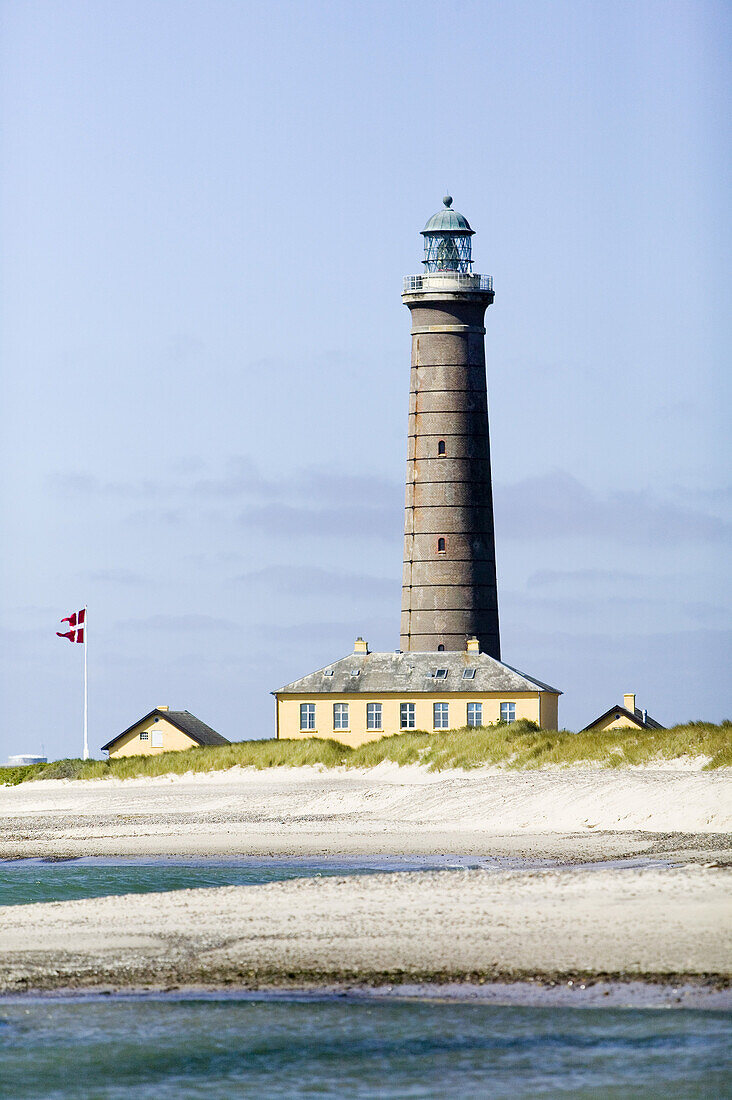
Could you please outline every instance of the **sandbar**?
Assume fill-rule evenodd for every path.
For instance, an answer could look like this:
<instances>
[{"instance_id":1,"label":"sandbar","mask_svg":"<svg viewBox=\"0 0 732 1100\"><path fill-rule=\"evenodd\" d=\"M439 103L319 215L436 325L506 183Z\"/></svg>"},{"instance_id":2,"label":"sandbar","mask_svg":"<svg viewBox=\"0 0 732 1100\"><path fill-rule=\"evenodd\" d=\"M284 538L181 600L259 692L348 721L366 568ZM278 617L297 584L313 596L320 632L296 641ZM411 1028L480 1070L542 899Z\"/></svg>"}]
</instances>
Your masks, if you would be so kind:
<instances>
[{"instance_id":1,"label":"sandbar","mask_svg":"<svg viewBox=\"0 0 732 1100\"><path fill-rule=\"evenodd\" d=\"M0 908L0 991L339 988L477 988L494 983L535 983L572 989L604 983L654 983L720 990L729 987L732 954L729 829L732 823L732 786L726 772L704 772L692 767L606 770L584 768L518 772L429 773L419 768L379 768L366 772L312 769L233 770L229 772L151 780L29 783L0 790L0 857L163 856L450 854L529 857L548 861L535 869L480 869L355 875Z\"/></svg>"}]
</instances>

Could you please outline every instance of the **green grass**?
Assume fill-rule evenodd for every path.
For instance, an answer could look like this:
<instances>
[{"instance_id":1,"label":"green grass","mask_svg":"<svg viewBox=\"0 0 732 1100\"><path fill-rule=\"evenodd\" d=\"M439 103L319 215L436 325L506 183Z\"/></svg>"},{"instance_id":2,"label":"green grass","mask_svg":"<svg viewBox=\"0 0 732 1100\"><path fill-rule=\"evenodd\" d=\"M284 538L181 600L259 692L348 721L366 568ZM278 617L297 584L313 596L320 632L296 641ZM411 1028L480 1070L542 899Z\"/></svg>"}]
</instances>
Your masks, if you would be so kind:
<instances>
[{"instance_id":1,"label":"green grass","mask_svg":"<svg viewBox=\"0 0 732 1100\"><path fill-rule=\"evenodd\" d=\"M708 756L707 769L732 766L732 721L716 725L697 721L659 731L615 730L602 733L573 733L569 731L542 731L533 722L521 722L433 733L417 731L392 735L353 749L334 740L317 739L245 741L219 747L200 747L152 756L127 757L109 761L70 759L21 767L0 767L0 785L12 785L35 779L95 779L105 777L127 778L224 770L236 766L262 768L312 765L369 768L386 761L401 765L420 764L432 770L467 769L494 764L513 769L534 769L549 765L589 764L613 768L685 757Z\"/></svg>"}]
</instances>

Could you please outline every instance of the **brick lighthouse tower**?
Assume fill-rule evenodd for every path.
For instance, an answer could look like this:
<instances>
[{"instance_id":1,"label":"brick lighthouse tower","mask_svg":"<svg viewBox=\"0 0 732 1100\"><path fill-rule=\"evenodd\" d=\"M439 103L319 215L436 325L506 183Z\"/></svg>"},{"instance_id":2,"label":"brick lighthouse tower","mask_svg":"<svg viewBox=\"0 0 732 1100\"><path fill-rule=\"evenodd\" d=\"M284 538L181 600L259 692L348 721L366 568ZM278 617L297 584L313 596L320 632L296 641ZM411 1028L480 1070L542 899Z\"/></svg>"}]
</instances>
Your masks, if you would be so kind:
<instances>
[{"instance_id":1,"label":"brick lighthouse tower","mask_svg":"<svg viewBox=\"0 0 732 1100\"><path fill-rule=\"evenodd\" d=\"M464 216L452 209L452 198L446 195L443 208L424 227L424 274L405 277L402 298L411 313L412 355L407 468L401 640L402 651L464 651L467 637L478 637L480 651L500 661L500 648L484 340L484 314L494 297L491 277L472 273L472 229Z\"/></svg>"}]
</instances>

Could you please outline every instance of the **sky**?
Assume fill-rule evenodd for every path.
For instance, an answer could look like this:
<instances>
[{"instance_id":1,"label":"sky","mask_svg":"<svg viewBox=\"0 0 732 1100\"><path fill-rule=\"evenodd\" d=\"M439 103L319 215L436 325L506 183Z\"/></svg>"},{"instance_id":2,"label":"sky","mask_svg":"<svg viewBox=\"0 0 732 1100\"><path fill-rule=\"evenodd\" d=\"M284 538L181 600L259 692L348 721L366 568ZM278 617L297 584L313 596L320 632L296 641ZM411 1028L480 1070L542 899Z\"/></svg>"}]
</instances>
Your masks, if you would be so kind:
<instances>
[{"instance_id":1,"label":"sky","mask_svg":"<svg viewBox=\"0 0 732 1100\"><path fill-rule=\"evenodd\" d=\"M400 298L402 276L421 271L421 229L448 189L474 228L475 270L495 277L486 336L503 658L562 691L559 724L577 730L630 693L661 723L730 717L730 513L729 376L721 357L729 342L729 68L732 9L723 3L634 0L579 2L331 2L5 0L1 10L0 313L3 565L0 760L12 753L81 754L82 649L55 637L62 617L88 604L91 752L158 704L189 710L232 740L274 735L274 689L350 652L358 634L378 651L398 648L410 350L409 315Z\"/></svg>"}]
</instances>

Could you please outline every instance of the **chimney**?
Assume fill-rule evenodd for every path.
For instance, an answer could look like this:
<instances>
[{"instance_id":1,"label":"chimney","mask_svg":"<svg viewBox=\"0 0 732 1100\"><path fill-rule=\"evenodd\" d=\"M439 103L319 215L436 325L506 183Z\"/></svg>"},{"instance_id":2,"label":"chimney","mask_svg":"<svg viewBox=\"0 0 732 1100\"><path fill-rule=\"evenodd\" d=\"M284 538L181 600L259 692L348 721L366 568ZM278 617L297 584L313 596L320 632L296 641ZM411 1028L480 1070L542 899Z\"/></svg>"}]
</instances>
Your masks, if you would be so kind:
<instances>
[{"instance_id":1,"label":"chimney","mask_svg":"<svg viewBox=\"0 0 732 1100\"><path fill-rule=\"evenodd\" d=\"M636 698L635 694L624 694L624 706L631 714L635 714L636 708Z\"/></svg>"},{"instance_id":2,"label":"chimney","mask_svg":"<svg viewBox=\"0 0 732 1100\"><path fill-rule=\"evenodd\" d=\"M356 640L354 646L353 654L368 654L369 651L367 641L366 643L360 635Z\"/></svg>"},{"instance_id":3,"label":"chimney","mask_svg":"<svg viewBox=\"0 0 732 1100\"><path fill-rule=\"evenodd\" d=\"M170 709L168 705L162 705L155 708L157 709L155 710L167 712Z\"/></svg>"},{"instance_id":4,"label":"chimney","mask_svg":"<svg viewBox=\"0 0 732 1100\"><path fill-rule=\"evenodd\" d=\"M471 636L473 637L468 637L466 647L468 654L477 654L480 652L479 639L475 636Z\"/></svg>"}]
</instances>

